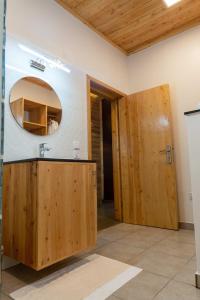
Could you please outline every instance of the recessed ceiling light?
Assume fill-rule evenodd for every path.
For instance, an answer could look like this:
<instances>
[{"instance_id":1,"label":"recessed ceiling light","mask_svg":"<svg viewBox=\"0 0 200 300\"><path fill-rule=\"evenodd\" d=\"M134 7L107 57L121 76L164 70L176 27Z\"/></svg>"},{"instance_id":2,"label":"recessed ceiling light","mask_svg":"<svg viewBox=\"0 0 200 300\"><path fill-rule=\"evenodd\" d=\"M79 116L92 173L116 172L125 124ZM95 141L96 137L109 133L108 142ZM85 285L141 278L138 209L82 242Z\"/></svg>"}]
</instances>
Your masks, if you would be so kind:
<instances>
[{"instance_id":1,"label":"recessed ceiling light","mask_svg":"<svg viewBox=\"0 0 200 300\"><path fill-rule=\"evenodd\" d=\"M174 5L181 1L182 0L164 0L165 4L169 7Z\"/></svg>"}]
</instances>

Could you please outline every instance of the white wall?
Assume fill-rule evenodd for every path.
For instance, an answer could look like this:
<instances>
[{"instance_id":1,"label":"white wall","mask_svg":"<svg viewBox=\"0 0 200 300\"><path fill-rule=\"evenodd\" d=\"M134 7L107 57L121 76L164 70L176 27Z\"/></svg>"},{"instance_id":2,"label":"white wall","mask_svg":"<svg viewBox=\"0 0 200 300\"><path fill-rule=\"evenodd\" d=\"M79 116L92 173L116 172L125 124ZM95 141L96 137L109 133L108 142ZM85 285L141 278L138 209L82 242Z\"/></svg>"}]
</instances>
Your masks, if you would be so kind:
<instances>
[{"instance_id":1,"label":"white wall","mask_svg":"<svg viewBox=\"0 0 200 300\"><path fill-rule=\"evenodd\" d=\"M62 74L55 78L55 73L44 74L45 78L49 79L62 100L62 105L68 120L62 124L62 129L57 132L53 139L48 141L56 145L56 153L64 157L71 155L72 131L75 139L81 140L83 152L81 157L87 157L86 110L86 73L124 92L132 93L165 83L169 83L171 87L172 103L177 170L180 216L181 221L192 222L192 204L188 196L191 189L187 153L187 144L185 134L185 127L183 112L194 108L200 100L200 27L195 28L138 53L127 57L67 12L52 0L8 0L7 19L7 32L27 44L43 49L47 52L80 69L82 73L75 70L70 77ZM18 136L19 132L16 128L16 124L11 120L9 108L7 106L6 145L5 154L7 159L24 157L33 156L37 145L43 138L24 135L19 137L19 143L12 142L14 135ZM21 75L12 73L7 78L7 93L13 84ZM12 63L24 67L24 62L18 61L17 55L10 54ZM62 138L64 145L60 142ZM10 130L7 129L8 123Z\"/></svg>"},{"instance_id":2,"label":"white wall","mask_svg":"<svg viewBox=\"0 0 200 300\"><path fill-rule=\"evenodd\" d=\"M169 83L171 88L171 96L173 120L175 149L177 170L178 187L180 214L180 220L184 222L193 222L192 209L192 203L189 199L189 193L191 190L189 170L186 132L183 112L194 109L200 101L200 26L192 29L167 40L131 56L128 58L130 93L146 89L166 83Z\"/></svg>"},{"instance_id":3,"label":"white wall","mask_svg":"<svg viewBox=\"0 0 200 300\"><path fill-rule=\"evenodd\" d=\"M39 103L58 108L61 108L60 100L54 90L51 90L28 81L21 79L14 85L10 93L10 102L12 102L18 99L23 98Z\"/></svg>"},{"instance_id":4,"label":"white wall","mask_svg":"<svg viewBox=\"0 0 200 300\"><path fill-rule=\"evenodd\" d=\"M69 74L57 69L53 69L48 67L44 73L31 68L29 65L30 59L34 58L29 54L21 50L18 46L18 41L13 39L7 38L6 55L6 65L14 67L14 69L6 68L6 86L5 109L5 136L4 157L5 161L34 157L38 156L38 144L46 141L52 149L51 153L49 155L52 157L69 158L73 158L73 141L80 141L81 157L87 159L87 115L86 78L85 74L73 67L70 67L71 73ZM62 119L58 129L52 136L35 136L24 130L18 125L12 115L9 104L9 97L10 91L15 83L24 76L35 76L39 77L51 85L57 94L60 100L62 108Z\"/></svg>"},{"instance_id":5,"label":"white wall","mask_svg":"<svg viewBox=\"0 0 200 300\"><path fill-rule=\"evenodd\" d=\"M191 182L193 197L194 224L195 228L196 253L197 267L197 273L200 277L200 200L199 202L200 196L200 186L199 182L200 176L200 161L199 157L200 151L200 141L199 137L200 127L200 113L195 113L185 117L187 129L187 138L188 142L190 166Z\"/></svg>"},{"instance_id":6,"label":"white wall","mask_svg":"<svg viewBox=\"0 0 200 300\"><path fill-rule=\"evenodd\" d=\"M73 65L92 76L107 83L116 88L124 92L128 91L127 68L127 59L125 55L115 48L86 26L62 8L53 0L7 0L7 32L23 40L33 44L57 57L62 58L65 62Z\"/></svg>"}]
</instances>

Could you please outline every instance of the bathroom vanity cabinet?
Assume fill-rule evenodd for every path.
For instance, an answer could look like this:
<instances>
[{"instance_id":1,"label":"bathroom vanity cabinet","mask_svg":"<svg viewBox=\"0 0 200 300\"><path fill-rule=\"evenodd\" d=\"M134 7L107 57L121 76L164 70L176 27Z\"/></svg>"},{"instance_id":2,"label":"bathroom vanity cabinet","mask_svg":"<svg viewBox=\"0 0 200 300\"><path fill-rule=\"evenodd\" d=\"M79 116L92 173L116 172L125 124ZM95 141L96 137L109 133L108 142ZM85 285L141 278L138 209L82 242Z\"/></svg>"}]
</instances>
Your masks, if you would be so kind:
<instances>
[{"instance_id":1,"label":"bathroom vanity cabinet","mask_svg":"<svg viewBox=\"0 0 200 300\"><path fill-rule=\"evenodd\" d=\"M15 259L36 270L39 270L96 245L97 221L96 166L95 162L89 161L53 160L47 159L30 159L28 160L4 163L3 206L3 236L4 254Z\"/></svg>"}]
</instances>

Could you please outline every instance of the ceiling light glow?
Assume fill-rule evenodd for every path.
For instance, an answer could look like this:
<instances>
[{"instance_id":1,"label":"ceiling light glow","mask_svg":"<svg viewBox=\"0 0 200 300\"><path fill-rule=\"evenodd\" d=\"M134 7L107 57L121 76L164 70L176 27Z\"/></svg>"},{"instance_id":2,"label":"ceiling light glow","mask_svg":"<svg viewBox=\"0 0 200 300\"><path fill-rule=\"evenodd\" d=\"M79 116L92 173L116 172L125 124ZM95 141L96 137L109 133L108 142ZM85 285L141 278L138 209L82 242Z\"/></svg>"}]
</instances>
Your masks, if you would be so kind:
<instances>
[{"instance_id":1,"label":"ceiling light glow","mask_svg":"<svg viewBox=\"0 0 200 300\"><path fill-rule=\"evenodd\" d=\"M38 52L37 52L34 50L22 44L18 44L19 48L24 51L32 55L33 55L49 64L49 66L53 68L57 68L62 70L68 73L69 73L72 71L66 67L61 61L57 59L55 60L50 59Z\"/></svg>"},{"instance_id":2,"label":"ceiling light glow","mask_svg":"<svg viewBox=\"0 0 200 300\"><path fill-rule=\"evenodd\" d=\"M24 70L11 65L7 64L4 66L8 69L19 72L20 73L27 75L27 72ZM29 76L35 76L30 74L29 74Z\"/></svg>"},{"instance_id":3,"label":"ceiling light glow","mask_svg":"<svg viewBox=\"0 0 200 300\"><path fill-rule=\"evenodd\" d=\"M164 0L164 1L167 6L168 7L172 6L176 4L182 0Z\"/></svg>"}]
</instances>

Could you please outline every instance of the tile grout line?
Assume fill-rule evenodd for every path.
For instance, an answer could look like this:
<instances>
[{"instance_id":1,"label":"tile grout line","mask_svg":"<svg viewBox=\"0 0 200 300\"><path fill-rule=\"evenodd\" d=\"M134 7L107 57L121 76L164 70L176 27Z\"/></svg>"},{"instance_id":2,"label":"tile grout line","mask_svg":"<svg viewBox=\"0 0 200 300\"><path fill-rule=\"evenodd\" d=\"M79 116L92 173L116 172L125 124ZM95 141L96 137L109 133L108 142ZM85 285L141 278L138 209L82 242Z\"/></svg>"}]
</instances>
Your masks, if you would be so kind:
<instances>
[{"instance_id":1,"label":"tile grout line","mask_svg":"<svg viewBox=\"0 0 200 300\"><path fill-rule=\"evenodd\" d=\"M152 299L153 300L155 300L158 295L173 281L177 281L173 278L175 278L179 272L178 272L173 276L171 278L167 277L165 278L169 278L169 281L158 291ZM189 263L190 260L192 260L192 258L190 258L184 266ZM153 274L155 274L154 272Z\"/></svg>"},{"instance_id":2,"label":"tile grout line","mask_svg":"<svg viewBox=\"0 0 200 300\"><path fill-rule=\"evenodd\" d=\"M134 246L134 247L139 249L143 249L145 250L138 255L138 256L145 254L144 252L148 251L149 250L155 246L163 241L168 239L170 237L171 233L170 231L169 236L167 236L163 238L158 241L152 242L154 243L150 246L144 249L145 248ZM129 235L131 236L131 233L130 232L128 233L122 238L117 238L116 240L110 241L108 239L108 243L97 248L95 249L99 249L98 250L111 243L120 242L120 240L121 240ZM185 258L186 260L186 257L182 257L175 255L171 255L170 253L170 256L182 258L184 259ZM132 232L133 234L135 233L139 233L137 232L142 230L142 228L140 229L138 229ZM128 245L125 243L121 242L121 244ZM162 252L160 252L164 254L166 253ZM131 259L127 261L128 263ZM185 244L189 244L191 243L187 243ZM116 226L115 224L113 227ZM106 240L105 238L102 239ZM186 265L188 262L187 260ZM192 257L191 258L192 260Z\"/></svg>"},{"instance_id":3,"label":"tile grout line","mask_svg":"<svg viewBox=\"0 0 200 300\"><path fill-rule=\"evenodd\" d=\"M161 276L169 280L167 282L153 297L152 300L156 298L158 295L159 294L160 294L163 289L165 289L168 284L173 281L176 276L179 272L179 271L173 276L171 278L166 276L160 275L153 272L149 272L148 270L148 272L153 274L157 276ZM154 243L149 247L145 249L144 250L142 253L137 256L136 257L136 258L140 256L141 255L145 255L145 251L146 252L152 248L156 245L163 241L168 239L170 236L171 235L167 236L160 240ZM186 265L192 260L193 256L189 258L184 265L184 266ZM180 256L170 255L171 256L175 257L179 257ZM117 297L115 296L116 298L124 300L120 297ZM115 240L119 242L122 239L119 239ZM136 248L140 248L135 246L134 246ZM129 261L126 262L129 263ZM136 232L138 232L137 230ZM188 244L190 244L189 242Z\"/></svg>"},{"instance_id":4,"label":"tile grout line","mask_svg":"<svg viewBox=\"0 0 200 300\"><path fill-rule=\"evenodd\" d=\"M158 295L169 285L172 280L171 278L159 291L155 294L151 300L155 300Z\"/></svg>"},{"instance_id":5,"label":"tile grout line","mask_svg":"<svg viewBox=\"0 0 200 300\"><path fill-rule=\"evenodd\" d=\"M175 275L171 277L169 277L157 274L157 273L146 271L157 276L160 276L169 280L167 282L153 297L152 300L156 298L172 281L176 281L175 278L181 269L182 269L193 259L194 255L187 259L185 263ZM141 254L141 256L145 256L145 252L149 251L150 250L155 246L165 240L170 239L170 238L172 235L170 234L166 236L158 241L155 242L150 246L144 249L141 253L136 256L136 260ZM110 241L101 247L100 248L104 247L106 245L110 245L108 244L116 242L126 245L126 244L119 241L132 234L137 233L141 230L139 229L137 230L136 230L131 233L130 232L126 234L125 234L123 238L117 238L116 240L112 241ZM170 256L178 258L182 258L182 257L170 254ZM123 300L123 298L114 295L115 298L116 296L116 299ZM179 242L181 243L188 244L192 244L194 243L183 242ZM136 248L138 248L142 249L142 247L133 246ZM176 241L171 240L174 242L178 244L180 243ZM128 265L131 259L126 262L127 264L128 262ZM188 284L189 286L193 286L189 284ZM182 283L181 281L180 283ZM184 283L186 284L188 283Z\"/></svg>"}]
</instances>

